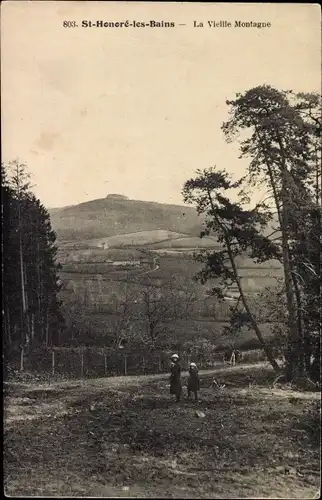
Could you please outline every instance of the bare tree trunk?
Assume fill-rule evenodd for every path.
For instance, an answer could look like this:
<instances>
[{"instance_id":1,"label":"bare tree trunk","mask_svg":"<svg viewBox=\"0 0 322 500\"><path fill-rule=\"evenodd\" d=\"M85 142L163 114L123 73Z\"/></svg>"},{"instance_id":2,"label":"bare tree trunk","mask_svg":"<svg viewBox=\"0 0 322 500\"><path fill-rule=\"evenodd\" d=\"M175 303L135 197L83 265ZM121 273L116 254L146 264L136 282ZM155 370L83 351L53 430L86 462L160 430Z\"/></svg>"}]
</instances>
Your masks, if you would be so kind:
<instances>
[{"instance_id":1,"label":"bare tree trunk","mask_svg":"<svg viewBox=\"0 0 322 500\"><path fill-rule=\"evenodd\" d=\"M107 372L107 356L108 355L104 354L104 373L106 376Z\"/></svg>"},{"instance_id":2,"label":"bare tree trunk","mask_svg":"<svg viewBox=\"0 0 322 500\"><path fill-rule=\"evenodd\" d=\"M31 341L33 345L35 333L35 317L34 313L32 313L31 318Z\"/></svg>"},{"instance_id":3,"label":"bare tree trunk","mask_svg":"<svg viewBox=\"0 0 322 500\"><path fill-rule=\"evenodd\" d=\"M8 343L8 325L7 318L6 309L5 307L2 311L2 316L4 328L3 334L4 341L4 345L7 345Z\"/></svg>"},{"instance_id":4,"label":"bare tree trunk","mask_svg":"<svg viewBox=\"0 0 322 500\"><path fill-rule=\"evenodd\" d=\"M26 340L28 325L27 317L27 300L25 286L25 276L23 255L22 234L21 208L21 193L20 174L18 164L16 164L17 187L18 189L18 220L19 242L19 246L20 268L21 290L22 302L22 329L21 334L22 336L21 341L21 345L25 345L27 338Z\"/></svg>"},{"instance_id":5,"label":"bare tree trunk","mask_svg":"<svg viewBox=\"0 0 322 500\"><path fill-rule=\"evenodd\" d=\"M292 271L292 277L295 296L297 308L297 324L298 334L300 341L301 355L300 353L301 359L301 363L303 363L303 368L305 369L304 353L305 331L302 310L303 310L302 306L302 302L301 291L298 283L296 277Z\"/></svg>"},{"instance_id":6,"label":"bare tree trunk","mask_svg":"<svg viewBox=\"0 0 322 500\"><path fill-rule=\"evenodd\" d=\"M21 283L22 305L22 318L21 341L21 345L22 353L21 351L22 360L24 359L25 347L29 345L30 341L29 328L29 320L27 312L28 305L26 292L25 285L25 277L23 257L22 248L21 235L20 238L20 249L19 247L20 255L20 267Z\"/></svg>"},{"instance_id":7,"label":"bare tree trunk","mask_svg":"<svg viewBox=\"0 0 322 500\"><path fill-rule=\"evenodd\" d=\"M252 326L256 334L261 346L265 353L269 361L276 372L279 372L280 370L279 366L275 359L271 347L267 346L255 319L251 311L247 300L242 288L241 283L235 263L232 255L229 248L230 259L238 288L244 307L247 313Z\"/></svg>"},{"instance_id":8,"label":"bare tree trunk","mask_svg":"<svg viewBox=\"0 0 322 500\"><path fill-rule=\"evenodd\" d=\"M241 282L232 251L231 246L229 239L227 235L227 231L221 223L217 216L216 218L218 223L222 229L224 234L224 238L231 266L241 299L251 324L255 332L260 344L273 368L277 372L281 371L280 370L279 366L275 359L271 348L265 342L261 332L253 315L251 311L247 300L242 287ZM211 206L214 214L216 213L215 208L213 204L210 191L208 191L208 195Z\"/></svg>"},{"instance_id":9,"label":"bare tree trunk","mask_svg":"<svg viewBox=\"0 0 322 500\"><path fill-rule=\"evenodd\" d=\"M256 130L257 136L263 147L264 155L271 186L273 190L275 203L277 210L282 239L282 247L283 265L288 315L288 324L289 330L287 350L288 350L287 357L286 377L290 381L293 377L294 363L298 354L299 344L302 326L301 316L296 319L296 313L301 303L300 294L296 294L296 286L294 282L295 278L292 272L292 268L289 251L288 236L288 212L289 208L288 199L288 174L285 154L282 139L277 131L276 138L280 148L281 158L280 170L282 187L280 198L277 191L276 181L273 174L271 161L265 152L266 144L263 145L263 141L258 131ZM297 306L295 306L294 293L294 289ZM301 329L298 331L298 327Z\"/></svg>"},{"instance_id":10,"label":"bare tree trunk","mask_svg":"<svg viewBox=\"0 0 322 500\"><path fill-rule=\"evenodd\" d=\"M5 314L4 323L6 326L6 337L8 345L9 346L11 346L12 342L11 329L10 310L8 306L8 304L5 308Z\"/></svg>"},{"instance_id":11,"label":"bare tree trunk","mask_svg":"<svg viewBox=\"0 0 322 500\"><path fill-rule=\"evenodd\" d=\"M21 235L20 237L19 249L20 257L20 270L21 284L22 304L23 309L23 313L26 314L27 307L25 289L25 285L24 268L23 255L22 248Z\"/></svg>"},{"instance_id":12,"label":"bare tree trunk","mask_svg":"<svg viewBox=\"0 0 322 500\"><path fill-rule=\"evenodd\" d=\"M83 378L84 374L84 354L82 349L81 351L81 378Z\"/></svg>"},{"instance_id":13,"label":"bare tree trunk","mask_svg":"<svg viewBox=\"0 0 322 500\"><path fill-rule=\"evenodd\" d=\"M149 325L149 330L150 338L153 346L154 348L155 342L155 337L154 326L151 322Z\"/></svg>"},{"instance_id":14,"label":"bare tree trunk","mask_svg":"<svg viewBox=\"0 0 322 500\"><path fill-rule=\"evenodd\" d=\"M38 289L37 293L38 299L38 309L39 327L39 331L38 336L42 338L38 338L39 341L42 342L44 341L44 322L42 306L43 292L42 273L41 275L42 267L40 256L40 247L38 242L37 246L38 260L37 270L38 284Z\"/></svg>"},{"instance_id":15,"label":"bare tree trunk","mask_svg":"<svg viewBox=\"0 0 322 500\"><path fill-rule=\"evenodd\" d=\"M48 306L47 309L45 317L45 343L47 347L49 344L49 320L48 315L49 317L48 310Z\"/></svg>"},{"instance_id":16,"label":"bare tree trunk","mask_svg":"<svg viewBox=\"0 0 322 500\"><path fill-rule=\"evenodd\" d=\"M316 201L316 206L319 207L321 206L322 184L322 183L321 160L320 162L318 154L321 150L316 148L315 152L316 156L315 177L315 181Z\"/></svg>"},{"instance_id":17,"label":"bare tree trunk","mask_svg":"<svg viewBox=\"0 0 322 500\"><path fill-rule=\"evenodd\" d=\"M282 224L281 228L282 238L283 265L288 314L288 322L289 330L287 350L286 378L290 381L293 377L295 367L296 369L300 346L300 342L299 333L297 329L296 310L294 295L292 273L292 269L290 260L288 240L288 228L289 224L288 219L288 205L287 176L286 164L283 165L282 180ZM301 372L301 367L297 365L297 367Z\"/></svg>"}]
</instances>

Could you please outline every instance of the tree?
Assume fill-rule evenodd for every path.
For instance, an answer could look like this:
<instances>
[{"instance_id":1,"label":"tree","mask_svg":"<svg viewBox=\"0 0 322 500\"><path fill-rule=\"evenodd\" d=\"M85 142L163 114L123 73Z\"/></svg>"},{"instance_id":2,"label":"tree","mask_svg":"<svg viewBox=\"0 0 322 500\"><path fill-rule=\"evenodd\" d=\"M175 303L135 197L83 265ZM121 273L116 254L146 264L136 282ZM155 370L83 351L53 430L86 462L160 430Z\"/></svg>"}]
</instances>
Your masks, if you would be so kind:
<instances>
[{"instance_id":1,"label":"tree","mask_svg":"<svg viewBox=\"0 0 322 500\"><path fill-rule=\"evenodd\" d=\"M11 287L5 287L10 290L19 284L19 292L20 298L17 302L21 307L19 323L14 322L14 331L19 330L20 334L20 346L22 350L30 344L30 327L27 316L28 302L28 297L26 291L26 272L25 263L26 259L25 252L25 231L23 218L25 214L24 208L24 202L28 199L30 185L29 180L29 176L25 171L25 165L21 164L16 160L10 163L8 170L9 172L6 171L4 165L2 167L4 175L4 187L7 192L7 215L8 219L3 223L7 223L8 235L6 242L8 246L12 243L10 251L13 251L13 255L9 256L7 262L10 266L6 267L6 259L4 265L4 269L9 276L12 272L10 283ZM10 296L6 296L7 302L6 310L9 318L11 315L9 312ZM11 325L9 320L7 324L9 336L11 339ZM8 281L4 280L7 285Z\"/></svg>"},{"instance_id":2,"label":"tree","mask_svg":"<svg viewBox=\"0 0 322 500\"><path fill-rule=\"evenodd\" d=\"M306 215L299 228L297 238L292 241L290 248L293 258L296 275L299 281L302 297L301 303L304 328L303 337L303 348L305 368L307 374L316 381L320 380L320 349L321 327L321 297L320 293L321 271L321 253L320 249L321 223L321 209L317 207L313 207Z\"/></svg>"},{"instance_id":3,"label":"tree","mask_svg":"<svg viewBox=\"0 0 322 500\"><path fill-rule=\"evenodd\" d=\"M171 336L170 331L172 327L178 320L186 318L190 315L190 311L193 305L197 300L197 293L195 288L191 282L187 282L176 277L160 284L155 283L147 274L143 278L131 279L140 286L136 295L137 301L137 306L133 317L138 321L145 323L146 331L145 343L150 345L154 349L162 336L162 340L166 336L169 341Z\"/></svg>"},{"instance_id":4,"label":"tree","mask_svg":"<svg viewBox=\"0 0 322 500\"><path fill-rule=\"evenodd\" d=\"M311 174L309 177L311 194L314 202L317 207L321 207L321 198L322 194L321 185L321 178L322 174L321 165L321 143L322 121L321 96L320 94L312 92L313 93L298 93L295 97L296 100L295 107L305 123L309 131L309 140L310 154L309 159L311 170Z\"/></svg>"},{"instance_id":5,"label":"tree","mask_svg":"<svg viewBox=\"0 0 322 500\"><path fill-rule=\"evenodd\" d=\"M260 212L260 205L251 210L244 209L241 203L232 203L225 193L240 187L242 181L233 182L225 171L214 168L210 168L202 171L198 169L196 177L185 182L183 189L183 198L186 203L195 204L199 214L205 214L205 228L201 235L215 234L222 245L222 250L218 251L205 250L196 254L196 259L205 265L197 276L203 284L210 280L219 279L219 283L212 290L214 295L223 300L223 290L229 286L236 283L244 311L240 313L245 317L255 332L260 343L274 369L278 371L279 367L272 354L270 347L266 344L254 315L250 308L248 299L243 289L236 263L236 257L240 256L247 251L249 255L254 261L261 262L270 258L278 252L277 246L261 234L260 229L266 226L270 219L270 215Z\"/></svg>"},{"instance_id":6,"label":"tree","mask_svg":"<svg viewBox=\"0 0 322 500\"><path fill-rule=\"evenodd\" d=\"M115 310L113 312L114 319L113 323L114 329L114 333L113 338L115 347L123 347L126 345L132 345L136 343L140 343L142 340L142 334L138 333L134 323L136 319L138 306L137 307L138 301L137 291L130 286L132 281L130 278L128 273L126 273L125 287L123 292L117 301Z\"/></svg>"},{"instance_id":7,"label":"tree","mask_svg":"<svg viewBox=\"0 0 322 500\"><path fill-rule=\"evenodd\" d=\"M283 265L288 322L288 337L286 357L286 377L290 380L305 373L304 350L303 305L303 291L291 242L297 239L300 227L304 228L306 220L312 204L312 181L318 186L318 169L317 136L321 129L317 112L319 99L307 94L295 94L291 91L279 91L269 86L259 86L242 94L237 94L236 100L226 102L230 107L230 118L222 127L228 141L243 132L245 138L240 143L240 156L250 158L247 174L248 185L253 188L265 186L272 201L271 214L275 211L278 221L278 230L280 234L281 250L279 258Z\"/></svg>"},{"instance_id":8,"label":"tree","mask_svg":"<svg viewBox=\"0 0 322 500\"><path fill-rule=\"evenodd\" d=\"M309 193L307 206L303 207L302 212L296 214L293 233L294 237L290 245L297 278L299 282L302 294L302 311L304 327L303 341L304 345L305 368L310 377L315 381L320 381L320 367L321 311L320 292L321 268L320 248L322 199L321 180L321 139L322 121L321 96L316 93L301 93L296 96L296 107L310 132L310 153L309 162L311 171L306 184Z\"/></svg>"},{"instance_id":9,"label":"tree","mask_svg":"<svg viewBox=\"0 0 322 500\"><path fill-rule=\"evenodd\" d=\"M2 173L1 186L2 190L3 240L3 303L5 330L5 346L7 351L20 349L23 356L26 349L31 350L39 344L59 342L59 334L63 320L60 311L60 302L58 298L59 286L57 277L58 265L56 261L55 233L52 231L48 212L32 192L26 167L17 160L1 166Z\"/></svg>"}]
</instances>

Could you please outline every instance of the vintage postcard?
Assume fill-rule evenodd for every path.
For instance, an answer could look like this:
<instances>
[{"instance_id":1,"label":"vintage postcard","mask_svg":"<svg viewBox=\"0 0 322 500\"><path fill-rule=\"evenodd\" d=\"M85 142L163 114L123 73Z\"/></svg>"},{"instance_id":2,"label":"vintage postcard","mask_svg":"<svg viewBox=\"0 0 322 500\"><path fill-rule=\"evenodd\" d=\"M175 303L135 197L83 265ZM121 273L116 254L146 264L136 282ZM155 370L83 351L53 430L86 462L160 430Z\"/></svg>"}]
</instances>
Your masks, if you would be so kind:
<instances>
[{"instance_id":1,"label":"vintage postcard","mask_svg":"<svg viewBox=\"0 0 322 500\"><path fill-rule=\"evenodd\" d=\"M195 498L318 498L320 491L320 442L321 420L320 381L321 299L320 291L321 203L321 8L315 3L263 3L56 1L8 1L1 4L1 70L2 160L1 166L3 377L4 407L4 492L8 497Z\"/></svg>"}]
</instances>

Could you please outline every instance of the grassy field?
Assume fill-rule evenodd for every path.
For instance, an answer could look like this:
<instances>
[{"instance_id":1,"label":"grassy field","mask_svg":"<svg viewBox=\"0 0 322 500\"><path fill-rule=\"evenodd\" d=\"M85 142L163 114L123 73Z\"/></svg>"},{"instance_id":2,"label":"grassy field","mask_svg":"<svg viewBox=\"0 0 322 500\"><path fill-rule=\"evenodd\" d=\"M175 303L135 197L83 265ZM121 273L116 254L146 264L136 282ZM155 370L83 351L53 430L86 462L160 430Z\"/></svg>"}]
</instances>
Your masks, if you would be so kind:
<instances>
[{"instance_id":1,"label":"grassy field","mask_svg":"<svg viewBox=\"0 0 322 500\"><path fill-rule=\"evenodd\" d=\"M206 237L202 238L195 236L181 237L183 236L175 238L168 238L168 240L151 242L148 248L153 249L169 249L173 248L176 249L180 249L184 248L187 249L210 248L220 248L220 245L217 239L213 237Z\"/></svg>"},{"instance_id":2,"label":"grassy field","mask_svg":"<svg viewBox=\"0 0 322 500\"><path fill-rule=\"evenodd\" d=\"M319 402L319 393L297 392L289 388L272 388L273 373L264 363L251 366L241 365L201 373L200 403L190 402L184 399L178 405L169 398L168 375L111 378L46 384L5 384L4 455L5 493L10 496L77 496L162 498L315 498L320 485L319 433L310 420L309 410L313 402ZM210 387L213 377L225 388L217 389ZM196 409L203 411L204 419L197 416Z\"/></svg>"},{"instance_id":3,"label":"grassy field","mask_svg":"<svg viewBox=\"0 0 322 500\"><path fill-rule=\"evenodd\" d=\"M166 241L171 241L177 239L185 239L183 234L165 230L159 229L148 231L140 231L133 233L111 236L104 238L88 240L89 245L94 246L99 246L108 245L108 247L127 246L144 246L152 244L157 244Z\"/></svg>"}]
</instances>

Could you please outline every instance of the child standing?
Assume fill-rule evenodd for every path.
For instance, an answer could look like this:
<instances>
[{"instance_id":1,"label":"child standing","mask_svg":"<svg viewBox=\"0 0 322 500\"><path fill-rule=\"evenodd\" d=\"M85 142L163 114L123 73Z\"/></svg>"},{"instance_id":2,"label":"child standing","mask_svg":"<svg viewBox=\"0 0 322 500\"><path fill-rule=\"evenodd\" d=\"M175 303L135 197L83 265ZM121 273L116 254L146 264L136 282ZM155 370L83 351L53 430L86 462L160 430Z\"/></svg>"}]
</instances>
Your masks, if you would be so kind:
<instances>
[{"instance_id":1,"label":"child standing","mask_svg":"<svg viewBox=\"0 0 322 500\"><path fill-rule=\"evenodd\" d=\"M191 396L191 392L193 392L195 397L195 401L199 400L198 399L198 391L200 388L200 383L197 365L196 364L192 362L189 366L188 388L188 398L189 400Z\"/></svg>"},{"instance_id":2,"label":"child standing","mask_svg":"<svg viewBox=\"0 0 322 500\"><path fill-rule=\"evenodd\" d=\"M176 395L176 401L179 403L182 390L181 379L181 367L179 361L179 355L175 354L171 356L171 365L170 386L170 394L172 394Z\"/></svg>"}]
</instances>

